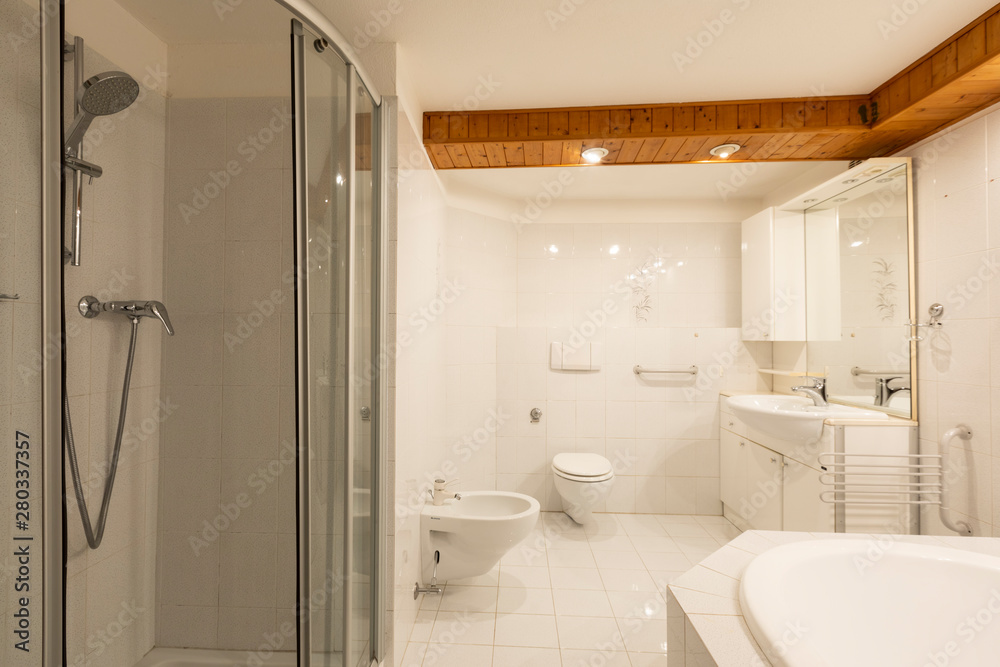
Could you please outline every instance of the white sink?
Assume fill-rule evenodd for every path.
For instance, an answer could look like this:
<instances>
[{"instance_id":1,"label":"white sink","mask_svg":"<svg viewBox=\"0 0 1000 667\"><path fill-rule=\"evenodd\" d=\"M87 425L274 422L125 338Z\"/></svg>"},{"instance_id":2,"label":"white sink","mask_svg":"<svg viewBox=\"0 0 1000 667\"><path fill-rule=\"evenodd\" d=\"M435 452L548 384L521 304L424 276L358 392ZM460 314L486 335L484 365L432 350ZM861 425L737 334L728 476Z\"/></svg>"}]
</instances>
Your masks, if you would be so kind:
<instances>
[{"instance_id":1,"label":"white sink","mask_svg":"<svg viewBox=\"0 0 1000 667\"><path fill-rule=\"evenodd\" d=\"M727 403L733 413L751 428L767 435L787 441L804 444L816 441L821 436L824 419L855 419L888 420L889 416L885 412L835 404L824 407L816 407L812 400L805 397L778 395L742 395L728 398Z\"/></svg>"},{"instance_id":2,"label":"white sink","mask_svg":"<svg viewBox=\"0 0 1000 667\"><path fill-rule=\"evenodd\" d=\"M425 582L429 583L434 575L435 551L439 554L436 573L438 582L484 574L494 567L501 557L528 537L538 520L540 505L536 499L520 493L496 491L461 492L461 500L448 500L438 507L427 503L421 511L422 570Z\"/></svg>"}]
</instances>

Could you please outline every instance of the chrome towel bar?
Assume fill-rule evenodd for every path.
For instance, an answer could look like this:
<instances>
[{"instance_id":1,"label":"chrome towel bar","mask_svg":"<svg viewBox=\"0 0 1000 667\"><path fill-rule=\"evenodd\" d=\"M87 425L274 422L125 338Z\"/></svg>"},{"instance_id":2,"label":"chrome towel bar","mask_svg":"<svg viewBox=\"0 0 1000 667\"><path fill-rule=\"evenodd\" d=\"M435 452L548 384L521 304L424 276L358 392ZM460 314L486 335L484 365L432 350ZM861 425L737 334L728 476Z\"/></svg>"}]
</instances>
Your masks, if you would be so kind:
<instances>
[{"instance_id":1,"label":"chrome towel bar","mask_svg":"<svg viewBox=\"0 0 1000 667\"><path fill-rule=\"evenodd\" d=\"M876 370L868 369L864 369L856 366L851 368L851 374L854 376L864 376L868 375L873 376L910 376L910 370L895 371L897 370L880 369Z\"/></svg>"},{"instance_id":2,"label":"chrome towel bar","mask_svg":"<svg viewBox=\"0 0 1000 667\"><path fill-rule=\"evenodd\" d=\"M20 298L18 294L10 295L4 294L0 294L0 300L17 300Z\"/></svg>"},{"instance_id":3,"label":"chrome towel bar","mask_svg":"<svg viewBox=\"0 0 1000 667\"><path fill-rule=\"evenodd\" d=\"M647 374L682 374L697 375L698 371L698 367L695 365L690 366L689 368L676 370L668 369L659 369L645 368L640 365L636 365L633 367L633 371L636 375Z\"/></svg>"}]
</instances>

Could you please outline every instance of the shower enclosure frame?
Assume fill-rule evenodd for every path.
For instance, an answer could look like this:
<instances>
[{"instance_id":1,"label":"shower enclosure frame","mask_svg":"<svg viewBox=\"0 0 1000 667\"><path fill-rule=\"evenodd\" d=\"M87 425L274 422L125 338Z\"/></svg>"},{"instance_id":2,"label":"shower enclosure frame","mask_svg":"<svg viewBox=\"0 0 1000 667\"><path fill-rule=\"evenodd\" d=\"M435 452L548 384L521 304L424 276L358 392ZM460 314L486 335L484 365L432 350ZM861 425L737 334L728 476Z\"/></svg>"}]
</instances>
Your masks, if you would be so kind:
<instances>
[{"instance_id":1,"label":"shower enclosure frame","mask_svg":"<svg viewBox=\"0 0 1000 667\"><path fill-rule=\"evenodd\" d=\"M377 665L385 656L387 554L384 540L388 515L381 495L385 493L388 421L388 384L382 376L386 335L386 324L387 192L389 159L388 142L394 100L383 98L345 36L309 0L272 0L283 7L312 32L321 37L346 64L371 96L375 116L373 138L373 229L372 338L375 370L372 389L374 401L373 435L372 554L375 561L370 634L371 664ZM61 341L63 313L62 275L64 242L62 89L65 0L52 3L39 2L40 21L41 155L41 295L41 349L46 350L52 341ZM65 662L65 527L62 398L64 392L62 363L47 358L42 370L42 545L42 664L47 667ZM303 561L308 573L308 501L304 517L297 516L298 581L297 600L308 600L311 593L308 576L303 576ZM308 429L300 433L296 452L298 513L302 512L301 498L308 500L308 477L303 477L303 461L307 465ZM299 664L307 667L311 663L308 615L300 615ZM297 331L296 368L308 370L308 346L303 347ZM296 301L308 291L307 278L296 271ZM297 397L297 412L309 416L307 395ZM296 226L305 210L296 191ZM302 124L296 120L295 141L306 140ZM292 72L293 80L302 73ZM300 158L296 152L296 169Z\"/></svg>"}]
</instances>

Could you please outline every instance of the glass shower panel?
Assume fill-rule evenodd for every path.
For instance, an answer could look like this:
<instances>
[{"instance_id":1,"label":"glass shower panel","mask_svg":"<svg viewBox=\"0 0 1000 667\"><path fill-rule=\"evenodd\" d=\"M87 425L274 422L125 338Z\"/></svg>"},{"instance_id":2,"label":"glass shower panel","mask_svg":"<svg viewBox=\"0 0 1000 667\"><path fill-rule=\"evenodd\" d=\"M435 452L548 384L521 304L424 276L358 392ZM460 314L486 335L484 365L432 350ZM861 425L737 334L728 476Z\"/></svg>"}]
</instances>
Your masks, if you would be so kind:
<instances>
[{"instance_id":1,"label":"glass shower panel","mask_svg":"<svg viewBox=\"0 0 1000 667\"><path fill-rule=\"evenodd\" d=\"M375 409L373 385L376 375L373 359L374 293L375 278L374 235L375 221L372 130L375 116L375 108L371 97L362 85L356 85L354 92L354 258L352 275L353 307L352 327L353 345L352 383L353 401L352 483L353 493L351 547L350 607L351 659L346 665L359 667L370 664L373 579L376 561L373 551L373 461Z\"/></svg>"},{"instance_id":2,"label":"glass shower panel","mask_svg":"<svg viewBox=\"0 0 1000 667\"><path fill-rule=\"evenodd\" d=\"M350 129L348 102L348 67L318 39L306 33L304 55L305 80L306 158L308 255L305 266L298 267L309 287L308 324L310 417L309 434L310 595L311 665L338 667L344 664L346 577L345 553L347 468L345 408L347 403L346 377L348 285L350 201L349 177Z\"/></svg>"}]
</instances>

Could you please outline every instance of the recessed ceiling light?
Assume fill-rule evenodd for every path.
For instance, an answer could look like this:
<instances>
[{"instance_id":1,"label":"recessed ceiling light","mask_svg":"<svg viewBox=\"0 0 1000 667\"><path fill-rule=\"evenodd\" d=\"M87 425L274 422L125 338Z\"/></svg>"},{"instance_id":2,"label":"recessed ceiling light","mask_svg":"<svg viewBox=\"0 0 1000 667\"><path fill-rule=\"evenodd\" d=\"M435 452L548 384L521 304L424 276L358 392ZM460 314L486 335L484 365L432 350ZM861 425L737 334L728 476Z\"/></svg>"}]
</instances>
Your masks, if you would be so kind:
<instances>
[{"instance_id":1,"label":"recessed ceiling light","mask_svg":"<svg viewBox=\"0 0 1000 667\"><path fill-rule=\"evenodd\" d=\"M614 245L609 248L609 254L615 255L616 254L620 251L620 247L618 245Z\"/></svg>"},{"instance_id":2,"label":"recessed ceiling light","mask_svg":"<svg viewBox=\"0 0 1000 667\"><path fill-rule=\"evenodd\" d=\"M864 241L856 241L851 244L852 249L854 247L858 247L864 244Z\"/></svg>"},{"instance_id":3,"label":"recessed ceiling light","mask_svg":"<svg viewBox=\"0 0 1000 667\"><path fill-rule=\"evenodd\" d=\"M817 198L811 198L803 200L803 203L807 203L806 204L810 203L814 203L819 200L815 199Z\"/></svg>"},{"instance_id":4,"label":"recessed ceiling light","mask_svg":"<svg viewBox=\"0 0 1000 667\"><path fill-rule=\"evenodd\" d=\"M710 150L710 154L725 160L742 147L738 144L730 143L719 145Z\"/></svg>"},{"instance_id":5,"label":"recessed ceiling light","mask_svg":"<svg viewBox=\"0 0 1000 667\"><path fill-rule=\"evenodd\" d=\"M548 247L548 251L552 253L558 253L559 250L557 246L553 244Z\"/></svg>"},{"instance_id":6,"label":"recessed ceiling light","mask_svg":"<svg viewBox=\"0 0 1000 667\"><path fill-rule=\"evenodd\" d=\"M608 149L601 147L593 147L582 151L581 156L586 162L593 163L598 163L609 154Z\"/></svg>"}]
</instances>

